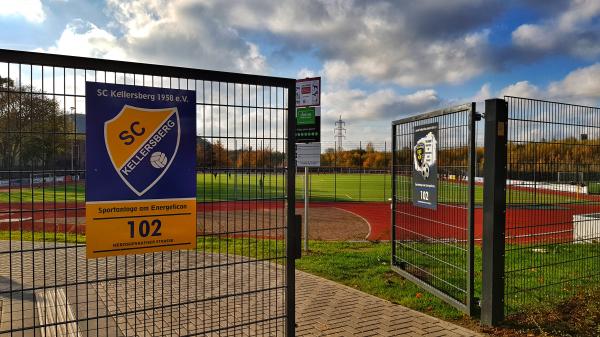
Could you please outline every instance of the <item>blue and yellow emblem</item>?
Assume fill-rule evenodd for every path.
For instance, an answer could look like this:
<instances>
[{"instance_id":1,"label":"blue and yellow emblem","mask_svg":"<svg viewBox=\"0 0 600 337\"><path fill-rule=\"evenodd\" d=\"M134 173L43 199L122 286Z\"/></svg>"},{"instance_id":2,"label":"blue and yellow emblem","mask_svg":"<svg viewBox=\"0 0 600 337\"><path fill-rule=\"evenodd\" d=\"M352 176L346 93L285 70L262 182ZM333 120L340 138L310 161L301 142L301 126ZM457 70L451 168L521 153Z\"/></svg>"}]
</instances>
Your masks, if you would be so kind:
<instances>
[{"instance_id":1,"label":"blue and yellow emblem","mask_svg":"<svg viewBox=\"0 0 600 337\"><path fill-rule=\"evenodd\" d=\"M104 139L108 154L115 169L121 178L130 189L139 196L143 195L157 183L169 168L178 151L180 139L180 122L177 108L155 109L142 108L125 105L118 115L105 123Z\"/></svg>"}]
</instances>

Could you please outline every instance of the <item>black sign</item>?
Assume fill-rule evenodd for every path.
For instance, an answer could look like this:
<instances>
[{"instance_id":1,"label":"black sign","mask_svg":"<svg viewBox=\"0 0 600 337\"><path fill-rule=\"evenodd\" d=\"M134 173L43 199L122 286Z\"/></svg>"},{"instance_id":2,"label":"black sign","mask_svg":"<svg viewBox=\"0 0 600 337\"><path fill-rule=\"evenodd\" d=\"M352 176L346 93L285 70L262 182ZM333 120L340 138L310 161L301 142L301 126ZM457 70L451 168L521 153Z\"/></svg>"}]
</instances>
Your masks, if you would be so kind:
<instances>
[{"instance_id":1,"label":"black sign","mask_svg":"<svg viewBox=\"0 0 600 337\"><path fill-rule=\"evenodd\" d=\"M297 108L296 113L296 143L307 143L320 142L321 140L320 133L321 135L320 120L321 119L320 112L320 107L303 107Z\"/></svg>"},{"instance_id":2,"label":"black sign","mask_svg":"<svg viewBox=\"0 0 600 337\"><path fill-rule=\"evenodd\" d=\"M412 176L413 184L413 203L415 206L433 209L437 209L437 196L438 176L437 172L438 148L438 123L431 123L433 124L422 125L414 127L413 153L413 172Z\"/></svg>"}]
</instances>

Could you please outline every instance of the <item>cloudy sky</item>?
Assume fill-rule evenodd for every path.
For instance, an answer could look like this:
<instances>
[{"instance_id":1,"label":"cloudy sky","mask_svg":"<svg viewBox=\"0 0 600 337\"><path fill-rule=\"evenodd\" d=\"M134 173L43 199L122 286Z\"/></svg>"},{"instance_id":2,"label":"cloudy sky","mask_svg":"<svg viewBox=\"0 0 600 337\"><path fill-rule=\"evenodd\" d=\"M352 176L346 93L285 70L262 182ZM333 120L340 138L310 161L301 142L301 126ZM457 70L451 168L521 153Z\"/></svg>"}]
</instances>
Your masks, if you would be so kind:
<instances>
[{"instance_id":1,"label":"cloudy sky","mask_svg":"<svg viewBox=\"0 0 600 337\"><path fill-rule=\"evenodd\" d=\"M298 78L316 75L323 77L323 140L332 140L333 121L340 115L347 121L348 138L354 140L384 141L389 133L389 122L404 116L452 104L505 95L545 98L597 106L600 102L600 0L354 0L243 0L0 0L0 48L39 51L111 59L126 60Z\"/></svg>"}]
</instances>

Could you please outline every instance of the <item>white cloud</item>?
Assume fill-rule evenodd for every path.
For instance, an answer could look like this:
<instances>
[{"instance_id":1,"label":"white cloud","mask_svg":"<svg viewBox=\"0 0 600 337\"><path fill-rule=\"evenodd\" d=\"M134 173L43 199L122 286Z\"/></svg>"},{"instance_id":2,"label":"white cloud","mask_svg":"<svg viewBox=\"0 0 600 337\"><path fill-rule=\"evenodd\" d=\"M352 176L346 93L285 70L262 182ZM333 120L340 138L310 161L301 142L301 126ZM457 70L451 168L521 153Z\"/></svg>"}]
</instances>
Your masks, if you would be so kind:
<instances>
[{"instance_id":1,"label":"white cloud","mask_svg":"<svg viewBox=\"0 0 600 337\"><path fill-rule=\"evenodd\" d=\"M370 92L364 90L345 88L337 88L332 91L324 91L322 97L322 141L325 147L332 146L334 121L341 117L346 123L347 135L345 148L357 147L359 141L363 141L363 147L366 141L382 142L389 141L390 121L415 114L430 111L440 106L443 101L438 95L436 91L431 89L421 90L408 94L402 95L389 88Z\"/></svg>"},{"instance_id":2,"label":"white cloud","mask_svg":"<svg viewBox=\"0 0 600 337\"><path fill-rule=\"evenodd\" d=\"M596 0L572 0L567 9L557 12L559 13L556 17L552 17L536 24L524 24L518 27L512 34L512 40L515 45L525 50L541 53L550 52L555 52L562 53L566 52L577 56L590 58L600 55L600 32L597 20L600 13L600 1Z\"/></svg>"},{"instance_id":3,"label":"white cloud","mask_svg":"<svg viewBox=\"0 0 600 337\"><path fill-rule=\"evenodd\" d=\"M341 114L346 118L353 121L359 121L370 120L372 121L384 119L390 120L418 112L425 112L440 104L441 100L434 89L421 90L407 95L400 95L390 89L383 89L370 93L363 90L355 89L342 89L330 92L324 92L322 97L325 119L334 120Z\"/></svg>"},{"instance_id":4,"label":"white cloud","mask_svg":"<svg viewBox=\"0 0 600 337\"><path fill-rule=\"evenodd\" d=\"M45 21L46 15L42 5L41 0L0 0L0 17L5 16L13 16L22 17L26 20L33 23L41 23Z\"/></svg>"},{"instance_id":5,"label":"white cloud","mask_svg":"<svg viewBox=\"0 0 600 337\"><path fill-rule=\"evenodd\" d=\"M174 15L172 12L176 4L169 6L167 1L159 0L129 1L107 0L107 4L110 13L115 19L115 23L126 33L126 38L132 39L137 38L146 38L150 35L151 31L162 25L164 23L169 21L164 18Z\"/></svg>"},{"instance_id":6,"label":"white cloud","mask_svg":"<svg viewBox=\"0 0 600 337\"><path fill-rule=\"evenodd\" d=\"M600 63L595 63L595 64L585 67L577 69L571 72L563 79L559 81L553 82L549 85L548 92L551 97L558 97L588 102L597 102L600 97Z\"/></svg>"},{"instance_id":7,"label":"white cloud","mask_svg":"<svg viewBox=\"0 0 600 337\"><path fill-rule=\"evenodd\" d=\"M265 72L267 67L266 59L261 53L258 46L241 38L236 30L223 21L211 10L209 1L195 0L142 0L138 1L130 0L108 0L108 10L115 18L113 25L123 33L121 40L127 47L129 56L137 60L151 62L172 63L175 58L180 65L212 69L258 73Z\"/></svg>"},{"instance_id":8,"label":"white cloud","mask_svg":"<svg viewBox=\"0 0 600 337\"><path fill-rule=\"evenodd\" d=\"M394 89L390 87L373 90L368 90L352 88L350 82L353 78L352 74L353 70L346 62L338 60L325 62L322 69L317 73L322 75L323 82L322 101L322 129L326 130L328 125L333 129L334 122L341 116L348 124L348 131L353 139L363 140L382 141L387 140L389 123L393 120L420 112L426 112L438 107L443 102L435 90L431 89L418 90L408 94L400 94ZM325 142L333 140L332 135L325 132L322 137Z\"/></svg>"},{"instance_id":9,"label":"white cloud","mask_svg":"<svg viewBox=\"0 0 600 337\"><path fill-rule=\"evenodd\" d=\"M510 96L532 98L544 98L545 94L536 86L532 84L527 81L520 81L513 84L507 86L501 90L499 96Z\"/></svg>"},{"instance_id":10,"label":"white cloud","mask_svg":"<svg viewBox=\"0 0 600 337\"><path fill-rule=\"evenodd\" d=\"M365 1L326 1L322 0L306 2L291 0L272 1L266 0L227 2L206 0L213 12L233 27L245 30L267 32L289 48L301 50L314 50L325 64L330 63L332 67L344 67L349 71L345 74L331 70L340 75L365 79L372 82L392 83L407 87L420 87L443 83L460 83L480 74L490 67L486 54L489 32L480 26L485 22L491 21L490 10L497 7L496 1L462 0L441 4L435 1L406 2L400 5L396 2L381 0ZM477 9L486 9L474 18L464 14Z\"/></svg>"},{"instance_id":11,"label":"white cloud","mask_svg":"<svg viewBox=\"0 0 600 337\"><path fill-rule=\"evenodd\" d=\"M550 83L546 88L541 88L527 81L519 81L506 86L498 91L496 95L500 97L507 95L511 96L529 98L546 99L570 103L597 106L600 102L600 63L596 63L585 67L576 69L567 74L564 78ZM474 97L483 99L492 97L492 92L486 83Z\"/></svg>"},{"instance_id":12,"label":"white cloud","mask_svg":"<svg viewBox=\"0 0 600 337\"><path fill-rule=\"evenodd\" d=\"M328 84L331 89L336 88L346 88L350 79L352 78L352 69L344 62L339 60L337 61L331 61L325 62L322 72L323 76L327 79Z\"/></svg>"},{"instance_id":13,"label":"white cloud","mask_svg":"<svg viewBox=\"0 0 600 337\"><path fill-rule=\"evenodd\" d=\"M384 120L386 124L391 120L419 112L425 112L439 106L442 101L435 90L431 89L419 90L409 94L400 94L391 87L374 90L364 90L351 87L351 67L343 61L331 61L325 63L322 69L317 74L322 74L322 123L333 127L333 123L341 115L347 122L355 125L360 124L362 129L365 123L379 123ZM367 139L385 139L387 134L376 133L370 134L377 137ZM361 138L366 136L361 130ZM309 75L314 76L312 70Z\"/></svg>"},{"instance_id":14,"label":"white cloud","mask_svg":"<svg viewBox=\"0 0 600 337\"><path fill-rule=\"evenodd\" d=\"M79 19L67 25L67 26L53 46L49 47L46 51L53 53L100 58L117 59L122 59L126 57L126 53L119 45L118 39L110 33L98 27L91 23L84 22Z\"/></svg>"},{"instance_id":15,"label":"white cloud","mask_svg":"<svg viewBox=\"0 0 600 337\"><path fill-rule=\"evenodd\" d=\"M310 69L306 68L303 68L297 73L296 78L298 79L305 78L314 77L316 76L314 71Z\"/></svg>"},{"instance_id":16,"label":"white cloud","mask_svg":"<svg viewBox=\"0 0 600 337\"><path fill-rule=\"evenodd\" d=\"M523 24L518 27L512 34L512 39L514 43L520 46L533 48L538 49L549 49L554 47L557 42L556 36L551 32L539 25L531 24Z\"/></svg>"},{"instance_id":17,"label":"white cloud","mask_svg":"<svg viewBox=\"0 0 600 337\"><path fill-rule=\"evenodd\" d=\"M479 103L484 101L487 99L492 98L491 87L492 86L488 83L484 83L486 84L483 84L479 91L472 97L468 100L470 101Z\"/></svg>"},{"instance_id":18,"label":"white cloud","mask_svg":"<svg viewBox=\"0 0 600 337\"><path fill-rule=\"evenodd\" d=\"M113 19L105 29L90 23L78 20L68 24L58 40L50 47L44 50L55 53L130 60L141 62L159 63L200 68L255 73L263 73L267 71L268 65L258 46L241 38L236 30L223 23L199 0L175 0L171 1L161 0L109 0L107 4L107 12Z\"/></svg>"},{"instance_id":19,"label":"white cloud","mask_svg":"<svg viewBox=\"0 0 600 337\"><path fill-rule=\"evenodd\" d=\"M236 59L237 63L237 68L250 73L258 73L263 72L267 67L267 62L265 56L262 55L257 45L252 43L246 43L247 51L245 57L239 57Z\"/></svg>"}]
</instances>

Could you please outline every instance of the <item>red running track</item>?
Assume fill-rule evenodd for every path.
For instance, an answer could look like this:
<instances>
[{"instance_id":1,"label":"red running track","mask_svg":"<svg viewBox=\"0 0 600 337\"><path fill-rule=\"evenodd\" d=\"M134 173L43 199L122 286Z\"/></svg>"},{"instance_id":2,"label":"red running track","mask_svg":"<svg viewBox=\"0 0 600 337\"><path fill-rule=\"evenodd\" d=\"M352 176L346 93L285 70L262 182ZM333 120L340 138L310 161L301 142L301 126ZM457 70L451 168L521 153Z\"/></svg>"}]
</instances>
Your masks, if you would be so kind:
<instances>
[{"instance_id":1,"label":"red running track","mask_svg":"<svg viewBox=\"0 0 600 337\"><path fill-rule=\"evenodd\" d=\"M9 205L3 202L0 206L0 230L25 231L40 231L78 233L85 234L85 203L26 203ZM379 240L389 240L389 223L391 215L389 203L385 203L323 202L311 202L310 207L334 207L351 212L363 218L370 225L370 232L365 239L374 241ZM281 201L238 201L230 202L197 203L197 213L223 211L230 211L283 208L285 204ZM302 208L304 203L298 202L297 207Z\"/></svg>"},{"instance_id":2,"label":"red running track","mask_svg":"<svg viewBox=\"0 0 600 337\"><path fill-rule=\"evenodd\" d=\"M600 205L567 205L558 207L542 209L510 208L507 211L507 233L509 243L522 243L546 241L567 241L573 239L573 215L600 212ZM9 230L41 231L79 233L85 233L85 210L84 203L25 203L21 205L15 203L9 208L9 204L0 204L0 230ZM398 217L397 237L412 240L431 238L437 239L466 240L466 211L458 207L439 204L437 211L414 207L411 203L397 205ZM363 218L370 225L370 231L366 238L371 241L391 240L391 212L389 203L381 202L311 202L311 207L334 207L351 212ZM197 212L230 211L283 208L285 204L281 201L238 201L230 202L198 203ZM482 209L478 207L475 211L475 238L480 241L482 233ZM304 203L298 202L297 207L302 208Z\"/></svg>"}]
</instances>

